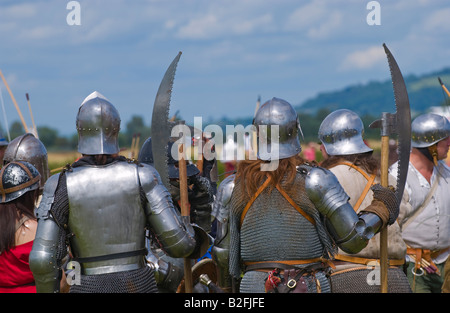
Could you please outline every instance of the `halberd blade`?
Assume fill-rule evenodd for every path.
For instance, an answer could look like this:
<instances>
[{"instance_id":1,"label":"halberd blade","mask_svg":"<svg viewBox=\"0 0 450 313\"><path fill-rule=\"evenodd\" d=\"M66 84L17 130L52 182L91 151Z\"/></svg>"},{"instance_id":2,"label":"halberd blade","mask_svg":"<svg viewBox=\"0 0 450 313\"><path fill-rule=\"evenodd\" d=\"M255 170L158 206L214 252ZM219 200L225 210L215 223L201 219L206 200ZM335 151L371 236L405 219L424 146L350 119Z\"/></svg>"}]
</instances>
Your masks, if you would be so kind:
<instances>
[{"instance_id":1,"label":"halberd blade","mask_svg":"<svg viewBox=\"0 0 450 313\"><path fill-rule=\"evenodd\" d=\"M406 183L406 178L408 171L411 143L411 122L410 105L406 85L404 81L403 76L395 59L390 51L384 43L383 46L387 57L392 79L396 109L396 131L398 138L398 162L396 195L398 200L401 201Z\"/></svg>"},{"instance_id":2,"label":"halberd blade","mask_svg":"<svg viewBox=\"0 0 450 313\"><path fill-rule=\"evenodd\" d=\"M182 53L183 52L179 52L167 69L159 87L155 100L153 109L151 127L152 145L152 149L154 161L154 166L160 175L163 184L168 188L169 186L168 161L167 154L167 149L170 136L172 123L169 122L169 117L170 103L174 79L177 65Z\"/></svg>"}]
</instances>

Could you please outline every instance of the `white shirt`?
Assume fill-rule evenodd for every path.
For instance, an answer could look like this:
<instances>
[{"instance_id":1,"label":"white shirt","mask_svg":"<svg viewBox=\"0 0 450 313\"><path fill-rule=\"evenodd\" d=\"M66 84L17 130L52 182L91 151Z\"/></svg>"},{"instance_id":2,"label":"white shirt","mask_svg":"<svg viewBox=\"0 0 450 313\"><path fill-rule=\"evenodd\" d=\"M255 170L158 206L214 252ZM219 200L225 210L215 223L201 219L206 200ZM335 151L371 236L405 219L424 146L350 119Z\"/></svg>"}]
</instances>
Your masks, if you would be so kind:
<instances>
[{"instance_id":1,"label":"white shirt","mask_svg":"<svg viewBox=\"0 0 450 313\"><path fill-rule=\"evenodd\" d=\"M418 170L410 162L405 190L408 195L408 202L412 205L406 209L400 210L398 221L402 229L402 234L403 238L408 245L413 248L419 248L432 250L440 250L450 247L450 169L443 161L439 161L439 172L441 176L438 181L438 185L431 199L426 207L405 227L403 227L404 223L419 209L429 193L433 183L437 178L437 171L436 166L433 170L430 184ZM440 255L434 261L438 264L443 262L448 258L449 252ZM397 162L390 167L390 173L395 176L397 171Z\"/></svg>"}]
</instances>

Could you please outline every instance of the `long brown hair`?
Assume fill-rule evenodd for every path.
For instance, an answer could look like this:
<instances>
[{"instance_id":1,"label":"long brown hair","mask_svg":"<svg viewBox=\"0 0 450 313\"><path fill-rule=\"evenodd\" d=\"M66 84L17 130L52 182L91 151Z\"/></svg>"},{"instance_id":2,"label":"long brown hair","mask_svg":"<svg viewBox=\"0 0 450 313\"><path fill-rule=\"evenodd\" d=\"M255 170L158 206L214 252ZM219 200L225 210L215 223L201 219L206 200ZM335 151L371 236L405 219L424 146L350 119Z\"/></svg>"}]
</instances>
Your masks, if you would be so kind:
<instances>
[{"instance_id":1,"label":"long brown hair","mask_svg":"<svg viewBox=\"0 0 450 313\"><path fill-rule=\"evenodd\" d=\"M372 152L365 153L348 155L335 155L328 158L321 162L321 166L328 169L333 167L344 161L349 162L361 168L370 174L377 174L379 167L379 161L373 157Z\"/></svg>"},{"instance_id":2,"label":"long brown hair","mask_svg":"<svg viewBox=\"0 0 450 313\"><path fill-rule=\"evenodd\" d=\"M301 157L297 155L289 158L280 160L277 168L273 171L261 171L261 165L267 163L266 161L258 160L245 160L238 162L237 167L236 180L242 179L242 191L251 197L257 190L266 177L269 176L271 179L269 192L286 177L285 183L287 186L287 190L291 187L296 175L296 166L303 164L306 161Z\"/></svg>"},{"instance_id":3,"label":"long brown hair","mask_svg":"<svg viewBox=\"0 0 450 313\"><path fill-rule=\"evenodd\" d=\"M15 246L16 222L25 216L31 219L35 220L34 210L36 202L39 196L39 189L35 189L27 192L18 198L6 203L0 203L0 254L4 251L8 250Z\"/></svg>"}]
</instances>

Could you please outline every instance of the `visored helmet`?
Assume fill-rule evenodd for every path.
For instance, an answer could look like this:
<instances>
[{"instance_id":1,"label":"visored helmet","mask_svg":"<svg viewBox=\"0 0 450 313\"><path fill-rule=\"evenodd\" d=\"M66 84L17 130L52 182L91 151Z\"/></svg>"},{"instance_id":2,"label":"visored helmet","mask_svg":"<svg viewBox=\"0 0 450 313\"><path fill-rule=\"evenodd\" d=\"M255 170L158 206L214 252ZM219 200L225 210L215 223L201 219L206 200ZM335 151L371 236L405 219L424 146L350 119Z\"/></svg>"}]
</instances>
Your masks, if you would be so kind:
<instances>
[{"instance_id":1,"label":"visored helmet","mask_svg":"<svg viewBox=\"0 0 450 313\"><path fill-rule=\"evenodd\" d=\"M24 161L13 161L3 166L0 172L0 183L1 203L6 203L18 198L27 192L33 190L38 189L40 184L40 175L37 169L29 163Z\"/></svg>"},{"instance_id":2,"label":"visored helmet","mask_svg":"<svg viewBox=\"0 0 450 313\"><path fill-rule=\"evenodd\" d=\"M364 132L364 126L362 121L358 115L352 111L347 109L339 109L329 114L322 122L319 128L318 136L325 148L328 155L347 155L363 153L373 151L373 149L369 148L364 142L363 138Z\"/></svg>"},{"instance_id":3,"label":"visored helmet","mask_svg":"<svg viewBox=\"0 0 450 313\"><path fill-rule=\"evenodd\" d=\"M47 151L43 143L31 133L27 133L18 137L17 137L11 141L5 151L3 161L4 165L13 161L23 161L28 162L34 166L37 169L41 176L41 180L40 185L42 189L50 174L48 163L48 156Z\"/></svg>"},{"instance_id":4,"label":"visored helmet","mask_svg":"<svg viewBox=\"0 0 450 313\"><path fill-rule=\"evenodd\" d=\"M258 158L265 161L280 159L284 159L296 155L301 152L301 147L298 135L301 131L300 124L297 113L290 103L282 99L274 97L262 105L256 113L253 123L256 127L258 135ZM275 130L274 126L278 128L278 135L273 143L272 139L272 134Z\"/></svg>"},{"instance_id":5,"label":"visored helmet","mask_svg":"<svg viewBox=\"0 0 450 313\"><path fill-rule=\"evenodd\" d=\"M95 91L86 98L81 105L77 116L76 125L79 137L78 152L88 155L103 154L114 154L119 152L118 137L120 126L120 116L116 108L101 94Z\"/></svg>"},{"instance_id":6,"label":"visored helmet","mask_svg":"<svg viewBox=\"0 0 450 313\"><path fill-rule=\"evenodd\" d=\"M411 146L415 148L424 148L429 147L442 140L450 136L450 123L446 117L437 114L431 113L420 115L414 119L411 125L411 131L412 141Z\"/></svg>"}]
</instances>

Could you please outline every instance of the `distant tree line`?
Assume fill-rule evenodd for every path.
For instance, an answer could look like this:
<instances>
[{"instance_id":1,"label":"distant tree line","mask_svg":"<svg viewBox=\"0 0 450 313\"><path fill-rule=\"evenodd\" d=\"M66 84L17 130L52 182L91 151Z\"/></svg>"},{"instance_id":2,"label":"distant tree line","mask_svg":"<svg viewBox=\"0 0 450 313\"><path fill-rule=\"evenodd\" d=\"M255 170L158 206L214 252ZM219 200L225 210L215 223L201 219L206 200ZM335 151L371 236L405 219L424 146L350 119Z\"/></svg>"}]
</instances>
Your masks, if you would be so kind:
<instances>
[{"instance_id":1,"label":"distant tree line","mask_svg":"<svg viewBox=\"0 0 450 313\"><path fill-rule=\"evenodd\" d=\"M77 149L78 141L78 134L74 133L73 135L65 136L60 135L58 130L47 126L38 126L37 130L39 138L46 147L48 151L68 151ZM151 136L151 127L146 125L142 117L135 115L125 124L125 128L122 128L119 134L119 146L122 148L130 147L133 141L133 137L139 138L139 148L147 138ZM299 118L304 138L300 138L303 143L310 142L318 142L317 136L320 125L323 120L331 111L328 109L320 109L315 113L307 114L299 113ZM225 117L216 121L211 120L207 123L222 126L224 135L226 132L225 125L243 125L244 127L252 123L252 118L231 119ZM368 125L378 118L370 115L365 115L361 117L365 127L365 139L376 139L380 138L380 129L370 129ZM9 131L11 140L25 133L21 122L16 121L11 124ZM5 131L2 131L4 137L7 139Z\"/></svg>"},{"instance_id":2,"label":"distant tree line","mask_svg":"<svg viewBox=\"0 0 450 313\"><path fill-rule=\"evenodd\" d=\"M67 136L60 135L59 130L46 126L37 126L37 132L39 139L44 145L48 151L67 151L76 150L78 145L78 135L77 133ZM140 137L139 145L141 146L144 141L150 136L150 126L146 126L142 117L138 116L132 116L131 120L126 124L124 129L122 128L119 134L119 147L130 147L133 140L133 136ZM9 133L11 140L25 133L25 131L22 125L19 121L14 121L9 128ZM7 133L3 129L2 131L3 137L8 140Z\"/></svg>"},{"instance_id":3,"label":"distant tree line","mask_svg":"<svg viewBox=\"0 0 450 313\"><path fill-rule=\"evenodd\" d=\"M304 137L304 142L318 142L318 132L321 124L325 117L330 114L334 110L323 108L318 110L315 114L305 114L299 113L299 118ZM364 139L380 139L380 129L374 129L368 127L374 120L381 118L368 114L364 114L366 115L360 116L363 122L365 130L364 135Z\"/></svg>"}]
</instances>

